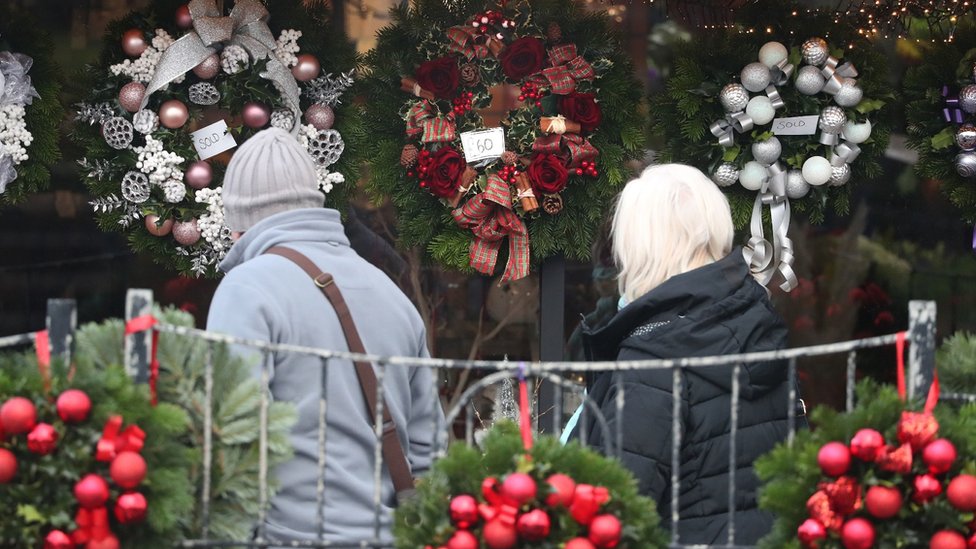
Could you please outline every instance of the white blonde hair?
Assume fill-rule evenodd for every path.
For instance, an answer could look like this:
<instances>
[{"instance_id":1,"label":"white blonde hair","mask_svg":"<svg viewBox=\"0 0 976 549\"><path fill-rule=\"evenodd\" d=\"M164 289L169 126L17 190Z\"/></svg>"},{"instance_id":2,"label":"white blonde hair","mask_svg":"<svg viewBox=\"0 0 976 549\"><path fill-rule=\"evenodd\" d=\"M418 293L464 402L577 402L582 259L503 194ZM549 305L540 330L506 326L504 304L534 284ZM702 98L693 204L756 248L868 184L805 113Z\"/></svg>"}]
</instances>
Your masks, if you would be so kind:
<instances>
[{"instance_id":1,"label":"white blonde hair","mask_svg":"<svg viewBox=\"0 0 976 549\"><path fill-rule=\"evenodd\" d=\"M671 277L721 259L731 251L734 233L729 204L725 196L709 178L696 168L679 164L667 164L648 167L639 177L629 182L617 198L612 226L613 253L619 270L618 285L621 295L629 302L639 298Z\"/></svg>"}]
</instances>

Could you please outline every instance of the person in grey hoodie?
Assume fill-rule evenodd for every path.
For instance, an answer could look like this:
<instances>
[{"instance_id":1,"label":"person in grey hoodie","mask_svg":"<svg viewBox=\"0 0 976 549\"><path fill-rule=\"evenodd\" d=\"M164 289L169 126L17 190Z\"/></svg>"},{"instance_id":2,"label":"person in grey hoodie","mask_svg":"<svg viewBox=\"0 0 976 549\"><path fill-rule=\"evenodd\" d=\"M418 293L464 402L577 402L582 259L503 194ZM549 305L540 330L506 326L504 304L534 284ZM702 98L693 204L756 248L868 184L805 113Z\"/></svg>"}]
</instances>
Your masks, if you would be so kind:
<instances>
[{"instance_id":1,"label":"person in grey hoodie","mask_svg":"<svg viewBox=\"0 0 976 549\"><path fill-rule=\"evenodd\" d=\"M323 208L324 195L319 191L314 163L292 134L272 127L256 134L237 150L227 168L223 185L225 220L236 241L219 267L227 273L214 294L207 323L207 329L243 338L341 351L349 350L335 311L309 275L285 257L264 253L274 246L287 246L305 255L322 270L331 274L343 295L368 353L385 356L428 357L425 329L417 310L390 278L351 250L337 210ZM270 393L275 400L293 402L299 416L291 436L295 457L272 471L279 487L268 511L265 528L268 541L318 540L317 508L319 400L322 374L327 376L327 417L324 513L324 540L343 543L374 539L374 428L352 362L343 360L322 361L316 357L282 352L269 356ZM430 467L435 422L443 427L443 415L430 369L387 365L384 374L384 396L414 478ZM381 491L380 540L388 544L395 493L389 472L384 465ZM261 355L256 356L255 375L261 374Z\"/></svg>"}]
</instances>

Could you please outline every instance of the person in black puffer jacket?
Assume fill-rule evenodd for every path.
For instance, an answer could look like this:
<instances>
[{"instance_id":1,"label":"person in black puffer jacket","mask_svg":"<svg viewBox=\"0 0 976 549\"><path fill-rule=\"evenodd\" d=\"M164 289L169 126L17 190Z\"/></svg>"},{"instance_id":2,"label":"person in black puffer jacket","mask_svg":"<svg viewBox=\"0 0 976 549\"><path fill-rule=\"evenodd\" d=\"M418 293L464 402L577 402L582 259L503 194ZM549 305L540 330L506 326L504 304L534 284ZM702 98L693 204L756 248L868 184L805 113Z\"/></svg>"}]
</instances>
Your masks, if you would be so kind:
<instances>
[{"instance_id":1,"label":"person in black puffer jacket","mask_svg":"<svg viewBox=\"0 0 976 549\"><path fill-rule=\"evenodd\" d=\"M625 187L617 202L612 232L614 255L620 271L621 309L602 328L584 328L584 343L589 360L630 360L723 355L785 348L788 330L770 303L766 289L754 280L739 248L732 250L733 228L728 202L715 185L697 169L680 165L653 166ZM681 369L681 414L682 436L680 452L679 542L683 544L725 544L728 534L732 366ZM592 416L575 425L572 438L585 438L587 444L614 453L617 424L623 423L622 463L636 475L641 493L656 500L664 527L671 526L672 400L673 373L669 370L603 372L589 381L588 396L597 403L610 428L606 432ZM740 394L736 448L735 544L752 545L770 530L774 517L757 507L758 481L751 464L788 436L788 398L787 365L781 361L743 365L739 379ZM617 379L625 389L622 417L617 417Z\"/></svg>"}]
</instances>

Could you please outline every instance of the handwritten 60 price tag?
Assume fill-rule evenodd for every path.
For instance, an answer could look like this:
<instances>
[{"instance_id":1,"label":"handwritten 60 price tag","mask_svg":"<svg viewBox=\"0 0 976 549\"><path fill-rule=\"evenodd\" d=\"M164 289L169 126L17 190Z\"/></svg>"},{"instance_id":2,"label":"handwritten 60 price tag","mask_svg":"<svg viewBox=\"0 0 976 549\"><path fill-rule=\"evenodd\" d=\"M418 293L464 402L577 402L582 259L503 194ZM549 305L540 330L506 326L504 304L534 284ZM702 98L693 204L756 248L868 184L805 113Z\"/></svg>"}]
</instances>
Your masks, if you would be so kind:
<instances>
[{"instance_id":1,"label":"handwritten 60 price tag","mask_svg":"<svg viewBox=\"0 0 976 549\"><path fill-rule=\"evenodd\" d=\"M502 128L493 128L489 129L464 132L460 134L463 149L466 161L470 163L480 160L500 157L505 149L505 145L504 132Z\"/></svg>"},{"instance_id":2,"label":"handwritten 60 price tag","mask_svg":"<svg viewBox=\"0 0 976 549\"><path fill-rule=\"evenodd\" d=\"M214 123L192 133L191 136L198 155L201 160L205 160L237 146L233 136L228 130L227 124L224 120L220 120Z\"/></svg>"},{"instance_id":3,"label":"handwritten 60 price tag","mask_svg":"<svg viewBox=\"0 0 976 549\"><path fill-rule=\"evenodd\" d=\"M775 135L811 135L815 134L818 128L819 115L803 116L773 119L772 130Z\"/></svg>"}]
</instances>

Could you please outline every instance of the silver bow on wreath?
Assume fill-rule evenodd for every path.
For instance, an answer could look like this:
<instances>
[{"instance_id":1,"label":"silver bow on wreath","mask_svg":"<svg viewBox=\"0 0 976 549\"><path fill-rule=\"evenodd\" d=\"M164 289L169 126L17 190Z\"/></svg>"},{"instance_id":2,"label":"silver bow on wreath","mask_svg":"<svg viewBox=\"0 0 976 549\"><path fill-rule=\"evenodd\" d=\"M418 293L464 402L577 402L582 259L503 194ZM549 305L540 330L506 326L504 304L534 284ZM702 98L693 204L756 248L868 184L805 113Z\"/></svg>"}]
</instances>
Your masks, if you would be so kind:
<instances>
[{"instance_id":1,"label":"silver bow on wreath","mask_svg":"<svg viewBox=\"0 0 976 549\"><path fill-rule=\"evenodd\" d=\"M297 121L301 118L298 85L290 70L278 60L273 53L277 43L267 24L269 13L258 0L239 0L228 16L224 16L214 0L192 0L188 5L194 29L176 41L164 51L152 79L146 89L141 108L145 107L151 94L163 88L171 82L191 70L208 57L216 52L215 45L220 44L226 45L235 44L244 48L254 60L267 59L266 69L260 76L273 82L282 94L286 105L293 113ZM292 130L295 134L298 130L297 123Z\"/></svg>"},{"instance_id":2,"label":"silver bow on wreath","mask_svg":"<svg viewBox=\"0 0 976 549\"><path fill-rule=\"evenodd\" d=\"M40 97L27 74L33 63L32 58L22 53L0 52L0 107L11 105L19 106L32 104L33 98ZM14 166L14 160L10 154L0 153L0 193L5 192L7 185L17 179L17 172Z\"/></svg>"},{"instance_id":3,"label":"silver bow on wreath","mask_svg":"<svg viewBox=\"0 0 976 549\"><path fill-rule=\"evenodd\" d=\"M777 162L767 168L769 174L756 196L750 226L752 235L743 250L743 255L751 271L762 285L766 287L777 271L781 273L785 280L779 285L781 289L788 292L797 286L798 282L792 267L794 259L793 244L787 233L790 223L791 212L788 198L786 194L786 171L782 163ZM772 229L772 242L764 238L762 211L764 205L769 206Z\"/></svg>"}]
</instances>

